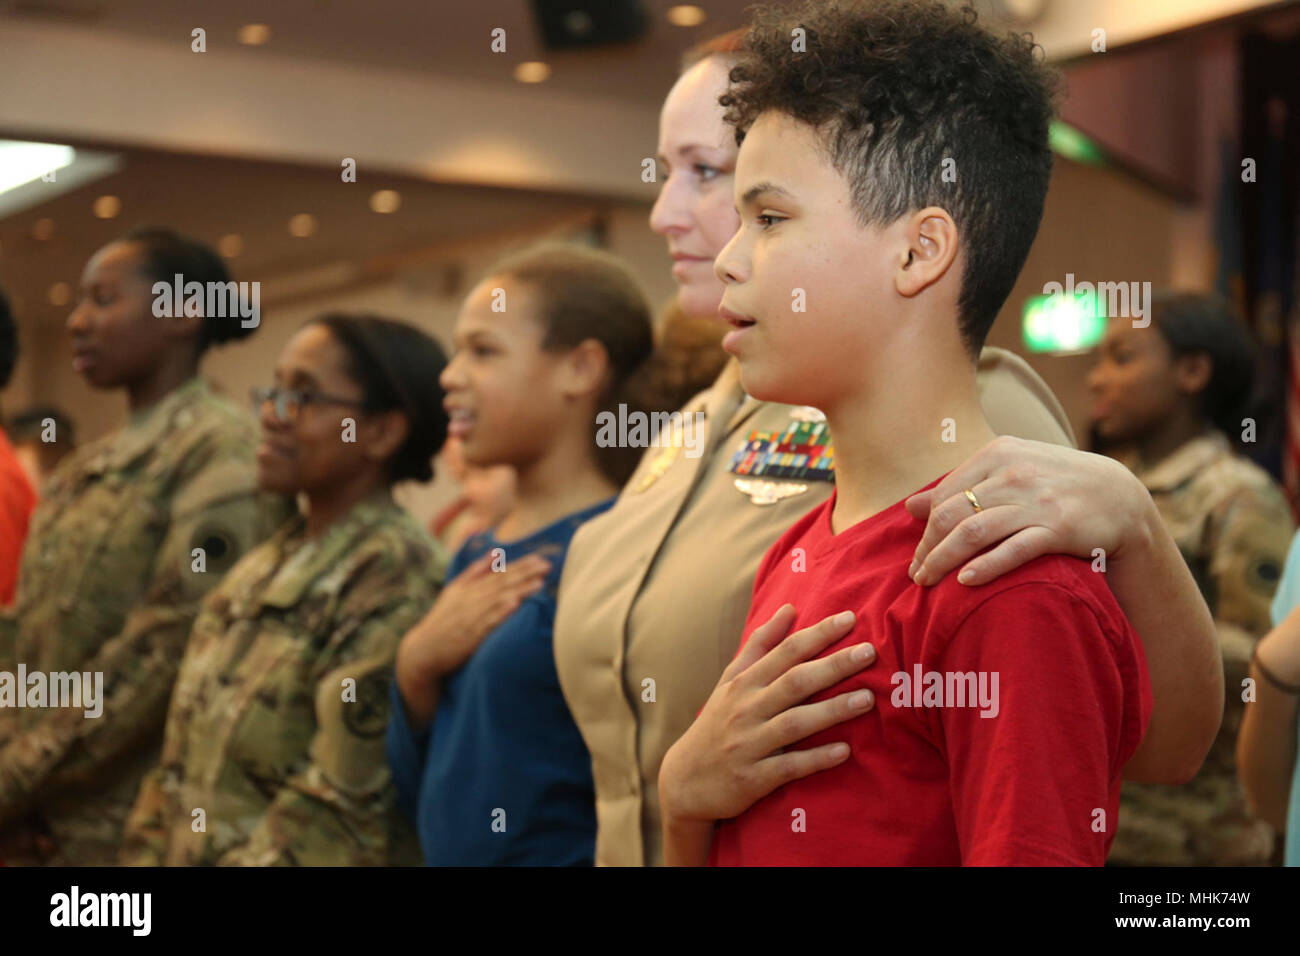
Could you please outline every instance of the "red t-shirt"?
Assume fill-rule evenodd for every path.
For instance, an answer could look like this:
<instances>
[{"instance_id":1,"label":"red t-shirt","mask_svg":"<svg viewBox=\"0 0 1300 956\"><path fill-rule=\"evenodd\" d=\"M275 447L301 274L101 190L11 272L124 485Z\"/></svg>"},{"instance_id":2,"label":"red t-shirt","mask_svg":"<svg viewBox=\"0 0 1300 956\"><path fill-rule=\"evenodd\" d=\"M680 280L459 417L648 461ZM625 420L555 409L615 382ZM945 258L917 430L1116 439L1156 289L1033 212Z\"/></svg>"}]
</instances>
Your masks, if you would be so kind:
<instances>
[{"instance_id":1,"label":"red t-shirt","mask_svg":"<svg viewBox=\"0 0 1300 956\"><path fill-rule=\"evenodd\" d=\"M36 495L4 432L0 429L0 607L12 603L17 579L21 554L31 514L36 504Z\"/></svg>"},{"instance_id":2,"label":"red t-shirt","mask_svg":"<svg viewBox=\"0 0 1300 956\"><path fill-rule=\"evenodd\" d=\"M847 609L856 614L855 629L820 656L866 640L875 645L878 660L857 675L810 698L813 702L865 687L875 694L873 710L804 739L800 748L845 740L852 749L846 762L778 788L735 819L718 823L710 853L710 865L1102 865L1116 829L1122 768L1138 747L1150 716L1151 692L1143 649L1102 578L1087 561L1061 556L1044 556L981 587L961 586L953 573L926 589L913 584L906 574L925 523L910 516L900 502L838 534L830 533L834 495L791 527L766 554L756 577L745 637L788 601L798 610L791 632Z\"/></svg>"}]
</instances>

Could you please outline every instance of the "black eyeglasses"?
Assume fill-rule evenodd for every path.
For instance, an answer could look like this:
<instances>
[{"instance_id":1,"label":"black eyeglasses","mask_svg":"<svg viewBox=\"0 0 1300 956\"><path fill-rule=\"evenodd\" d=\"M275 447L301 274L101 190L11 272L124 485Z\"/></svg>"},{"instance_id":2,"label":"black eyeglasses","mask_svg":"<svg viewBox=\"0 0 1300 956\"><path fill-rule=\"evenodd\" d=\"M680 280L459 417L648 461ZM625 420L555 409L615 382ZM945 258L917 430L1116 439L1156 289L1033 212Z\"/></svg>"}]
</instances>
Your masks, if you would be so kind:
<instances>
[{"instance_id":1,"label":"black eyeglasses","mask_svg":"<svg viewBox=\"0 0 1300 956\"><path fill-rule=\"evenodd\" d=\"M301 408L310 405L323 405L328 404L349 405L365 409L366 403L362 400L334 396L311 389L288 389L277 387L259 387L251 389L251 397L254 409L259 410L266 401L272 402L275 415L281 421L295 421Z\"/></svg>"}]
</instances>

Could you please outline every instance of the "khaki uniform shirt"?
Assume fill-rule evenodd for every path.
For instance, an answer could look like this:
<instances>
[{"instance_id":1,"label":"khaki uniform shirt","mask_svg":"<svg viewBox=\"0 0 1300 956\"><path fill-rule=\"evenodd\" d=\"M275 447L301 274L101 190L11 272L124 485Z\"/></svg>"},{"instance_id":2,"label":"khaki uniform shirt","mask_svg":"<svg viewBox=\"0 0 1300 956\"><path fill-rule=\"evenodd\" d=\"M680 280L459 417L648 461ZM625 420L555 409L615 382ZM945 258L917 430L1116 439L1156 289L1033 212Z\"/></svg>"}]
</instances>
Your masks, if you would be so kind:
<instances>
[{"instance_id":1,"label":"khaki uniform shirt","mask_svg":"<svg viewBox=\"0 0 1300 956\"><path fill-rule=\"evenodd\" d=\"M689 727L739 646L757 568L764 553L792 523L831 495L831 482L806 481L805 490L762 505L738 490L729 469L733 453L752 430L784 430L795 409L749 398L740 387L738 363L726 365L715 385L686 406L685 413L701 411L707 416L701 456L693 458L651 447L613 508L580 528L573 538L562 577L554 640L560 684L592 757L598 819L597 865L662 865L657 784L659 766L666 751ZM984 349L978 366L981 401L993 430L1019 437L1073 445L1068 420L1048 388L1023 360L1003 350ZM652 701L643 684L647 677L655 681Z\"/></svg>"},{"instance_id":2,"label":"khaki uniform shirt","mask_svg":"<svg viewBox=\"0 0 1300 956\"><path fill-rule=\"evenodd\" d=\"M145 780L127 826L123 863L139 865L377 865L420 862L416 834L398 815L385 750L389 689L398 642L434 602L445 574L445 556L415 521L385 494L361 503L317 538L304 538L302 518L293 520L241 561L204 603L182 665L168 715L161 763Z\"/></svg>"},{"instance_id":3,"label":"khaki uniform shirt","mask_svg":"<svg viewBox=\"0 0 1300 956\"><path fill-rule=\"evenodd\" d=\"M119 852L124 819L146 770L156 761L168 698L201 597L287 514L287 503L257 493L254 453L258 433L254 419L196 379L180 387L117 432L85 447L60 465L47 483L24 550L16 604L0 621L0 672L78 673L102 676L102 716L88 718L84 707L0 708L0 830L8 830L0 844L0 858L9 863L111 864ZM32 833L49 828L55 856L34 853Z\"/></svg>"},{"instance_id":4,"label":"khaki uniform shirt","mask_svg":"<svg viewBox=\"0 0 1300 956\"><path fill-rule=\"evenodd\" d=\"M1215 431L1190 441L1152 468L1135 467L1189 566L1214 617L1224 661L1226 698L1223 723L1199 774L1185 786L1126 783L1122 787L1119 824L1108 862L1129 865L1247 865L1268 863L1275 847L1273 829L1250 815L1236 772L1235 747L1244 709L1242 680L1246 678L1256 641L1270 630L1270 605L1292 537L1293 521L1281 490L1265 471L1232 451L1226 438Z\"/></svg>"}]
</instances>

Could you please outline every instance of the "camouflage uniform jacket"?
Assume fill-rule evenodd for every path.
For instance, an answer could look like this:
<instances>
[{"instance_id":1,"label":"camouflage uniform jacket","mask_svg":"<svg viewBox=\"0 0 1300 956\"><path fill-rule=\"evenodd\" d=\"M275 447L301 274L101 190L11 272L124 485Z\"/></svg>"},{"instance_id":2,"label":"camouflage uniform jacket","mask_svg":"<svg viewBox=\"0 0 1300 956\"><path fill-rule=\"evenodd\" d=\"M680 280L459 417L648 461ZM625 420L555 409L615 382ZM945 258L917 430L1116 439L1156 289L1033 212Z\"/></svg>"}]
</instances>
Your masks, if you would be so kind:
<instances>
[{"instance_id":1,"label":"camouflage uniform jacket","mask_svg":"<svg viewBox=\"0 0 1300 956\"><path fill-rule=\"evenodd\" d=\"M7 863L111 864L119 854L123 823L144 774L156 761L168 699L201 598L233 564L284 519L288 503L257 493L254 453L258 433L254 420L196 379L182 385L116 433L88 445L60 465L47 483L23 553L16 604L0 619L0 671L53 672L102 673L102 716L88 718L81 707L0 708L0 830L6 830ZM31 834L49 828L54 856L14 854L13 845L31 850Z\"/></svg>"},{"instance_id":2,"label":"camouflage uniform jacket","mask_svg":"<svg viewBox=\"0 0 1300 956\"><path fill-rule=\"evenodd\" d=\"M434 602L445 573L444 555L412 519L384 493L359 504L316 538L305 538L302 519L295 519L241 561L206 601L194 629L170 708L161 764L146 779L128 823L123 862L136 865L376 865L419 862L417 838L398 814L385 752L389 689L398 642Z\"/></svg>"},{"instance_id":3,"label":"camouflage uniform jacket","mask_svg":"<svg viewBox=\"0 0 1300 956\"><path fill-rule=\"evenodd\" d=\"M1212 431L1187 443L1149 469L1136 469L1188 564L1215 619L1224 662L1226 697L1223 723L1199 774L1186 785L1123 784L1119 826L1108 862L1135 865L1265 865L1273 854L1274 834L1268 825L1250 815L1236 773L1235 747L1243 710L1243 684L1255 644L1270 628L1270 606L1293 531L1291 515L1280 488L1264 470L1232 452L1226 437Z\"/></svg>"}]
</instances>

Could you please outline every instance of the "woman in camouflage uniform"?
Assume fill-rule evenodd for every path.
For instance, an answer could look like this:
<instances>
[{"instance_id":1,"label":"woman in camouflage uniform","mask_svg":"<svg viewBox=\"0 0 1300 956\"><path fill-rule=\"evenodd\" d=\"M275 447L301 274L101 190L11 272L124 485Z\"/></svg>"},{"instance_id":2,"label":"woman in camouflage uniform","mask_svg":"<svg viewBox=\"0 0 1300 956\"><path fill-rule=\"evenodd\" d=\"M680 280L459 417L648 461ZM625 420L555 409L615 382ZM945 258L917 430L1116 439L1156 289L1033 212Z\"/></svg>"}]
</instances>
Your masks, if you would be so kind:
<instances>
[{"instance_id":1,"label":"woman in camouflage uniform","mask_svg":"<svg viewBox=\"0 0 1300 956\"><path fill-rule=\"evenodd\" d=\"M0 622L0 673L54 683L75 673L83 706L17 705L0 695L0 858L15 863L107 864L116 860L124 822L143 774L156 760L168 698L201 596L285 514L258 496L255 478L253 418L210 390L198 376L199 360L210 345L251 335L254 326L233 318L197 314L156 317L154 282L226 283L230 278L220 258L203 245L163 230L140 230L97 251L84 270L78 303L68 319L75 369L97 390L125 390L132 418L124 429L84 447L59 466L46 485L23 554L16 604ZM102 700L87 701L97 684L102 674Z\"/></svg>"},{"instance_id":2,"label":"woman in camouflage uniform","mask_svg":"<svg viewBox=\"0 0 1300 956\"><path fill-rule=\"evenodd\" d=\"M255 391L264 434L256 455L262 488L305 497L306 510L240 562L206 601L195 625L169 711L161 765L146 778L129 821L122 862L143 865L356 865L419 861L415 838L396 813L384 745L390 677L398 641L434 602L445 566L428 535L391 499L391 484L404 479L429 480L431 459L446 438L447 422L439 380L446 359L434 341L411 326L376 318L333 315L309 323L289 342L276 365L275 388Z\"/></svg>"},{"instance_id":3,"label":"woman in camouflage uniform","mask_svg":"<svg viewBox=\"0 0 1300 956\"><path fill-rule=\"evenodd\" d=\"M1236 440L1254 441L1254 422L1248 416L1255 368L1246 331L1223 300L1194 293L1157 296L1148 327L1136 327L1128 320L1112 319L1089 382L1096 401L1094 417L1101 438L1133 448L1127 462L1148 490L1213 613L1225 674L1225 708L1221 728L1199 773L1183 787L1126 782L1121 795L1120 822L1108 861L1118 864L1228 866L1268 864L1274 856L1274 833L1269 824L1251 813L1237 775L1235 748L1247 696L1243 687L1257 641L1270 629L1269 611L1293 529L1289 506L1273 477L1243 456Z\"/></svg>"}]
</instances>

